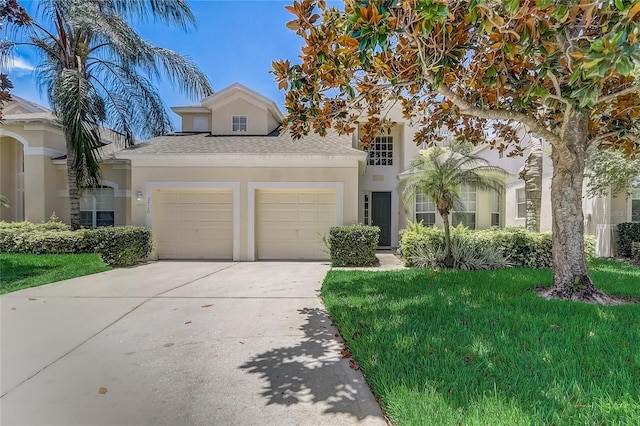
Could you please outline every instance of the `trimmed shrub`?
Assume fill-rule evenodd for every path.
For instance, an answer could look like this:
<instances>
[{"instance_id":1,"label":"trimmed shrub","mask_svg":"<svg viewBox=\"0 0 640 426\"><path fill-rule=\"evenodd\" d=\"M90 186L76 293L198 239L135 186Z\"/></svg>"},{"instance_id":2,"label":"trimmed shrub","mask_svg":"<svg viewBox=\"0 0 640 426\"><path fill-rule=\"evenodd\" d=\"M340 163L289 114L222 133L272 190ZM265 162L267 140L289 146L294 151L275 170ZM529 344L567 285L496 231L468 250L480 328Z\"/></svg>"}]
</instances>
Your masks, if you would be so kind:
<instances>
[{"instance_id":1,"label":"trimmed shrub","mask_svg":"<svg viewBox=\"0 0 640 426\"><path fill-rule=\"evenodd\" d=\"M373 266L378 265L378 260L376 256L376 251L378 244L380 229L376 226L353 225L349 226L338 226L330 228L328 243L331 260L333 266Z\"/></svg>"},{"instance_id":2,"label":"trimmed shrub","mask_svg":"<svg viewBox=\"0 0 640 426\"><path fill-rule=\"evenodd\" d=\"M43 224L34 224L27 222L10 223L0 222L0 253L49 254L98 253L106 264L113 266L130 266L146 259L152 250L151 232L147 228L130 226L122 227L108 227L92 229L83 229L76 231L70 231L68 226L54 220Z\"/></svg>"},{"instance_id":3,"label":"trimmed shrub","mask_svg":"<svg viewBox=\"0 0 640 426\"><path fill-rule=\"evenodd\" d=\"M631 245L631 258L637 262L640 262L640 242L633 242Z\"/></svg>"},{"instance_id":4,"label":"trimmed shrub","mask_svg":"<svg viewBox=\"0 0 640 426\"><path fill-rule=\"evenodd\" d=\"M152 250L152 240L151 231L144 227L125 226L127 227L104 227L87 230L85 230L86 239L93 251L100 254L104 262L111 266L130 266L145 260Z\"/></svg>"},{"instance_id":5,"label":"trimmed shrub","mask_svg":"<svg viewBox=\"0 0 640 426\"><path fill-rule=\"evenodd\" d=\"M480 265L478 259L497 259L492 254L486 253L480 254L485 247L490 247L498 251L509 264L515 267L538 268L550 268L552 264L552 237L550 232L539 233L529 232L523 228L515 227L503 229L471 230L460 226L451 228L452 248L453 253L456 238L465 240L465 243L460 243L459 258L458 263L462 265L462 253L466 253L469 265ZM419 266L413 261L425 257L425 252L434 252L435 260L439 258L437 253L444 250L444 230L433 227L426 228L420 224L410 223L406 230L401 233L401 240L399 252L404 259L407 266ZM595 238L591 236L585 236L585 254L591 257L595 255ZM473 246L479 252L475 257Z\"/></svg>"},{"instance_id":6,"label":"trimmed shrub","mask_svg":"<svg viewBox=\"0 0 640 426\"><path fill-rule=\"evenodd\" d=\"M617 236L617 246L619 255L625 257L632 257L632 242L640 242L640 222L628 222L626 223L621 223L616 226Z\"/></svg>"}]
</instances>

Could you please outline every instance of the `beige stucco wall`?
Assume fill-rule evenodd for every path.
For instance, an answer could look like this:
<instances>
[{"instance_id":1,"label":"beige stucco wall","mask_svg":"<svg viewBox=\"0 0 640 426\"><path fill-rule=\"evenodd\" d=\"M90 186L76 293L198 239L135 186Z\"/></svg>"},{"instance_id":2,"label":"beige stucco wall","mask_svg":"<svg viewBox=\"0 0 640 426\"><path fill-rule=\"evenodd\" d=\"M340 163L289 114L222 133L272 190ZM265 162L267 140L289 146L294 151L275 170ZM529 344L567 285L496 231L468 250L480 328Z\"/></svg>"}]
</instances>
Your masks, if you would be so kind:
<instances>
[{"instance_id":1,"label":"beige stucco wall","mask_svg":"<svg viewBox=\"0 0 640 426\"><path fill-rule=\"evenodd\" d=\"M182 117L181 126L181 131L185 132L189 132L194 131L194 118L199 117L206 117L208 120L208 132L211 128L211 114L201 113L181 113L181 119Z\"/></svg>"},{"instance_id":2,"label":"beige stucco wall","mask_svg":"<svg viewBox=\"0 0 640 426\"><path fill-rule=\"evenodd\" d=\"M341 167L313 167L313 162L309 161L307 166L291 167L158 167L137 165L133 159L132 166L132 193L142 190L145 195L143 202L133 201L131 224L145 226L149 224L153 228L154 191L149 189L153 184L157 188L162 188L162 183L166 183L168 189L172 185L182 185L186 188L192 187L207 187L207 182L214 188L214 182L237 183L239 187L240 237L240 260L250 260L256 253L249 253L249 210L249 182L268 182L281 183L284 189L292 182L335 182L344 183L343 199L336 201L343 206L343 224L352 224L358 222L358 165L356 159ZM198 183L194 185L183 184L186 183Z\"/></svg>"},{"instance_id":3,"label":"beige stucco wall","mask_svg":"<svg viewBox=\"0 0 640 426\"><path fill-rule=\"evenodd\" d=\"M267 135L274 127L269 129L269 113L266 108L261 107L244 99L239 98L224 102L219 105L215 105L212 111L212 134L219 135ZM232 116L247 116L247 132L232 132Z\"/></svg>"},{"instance_id":4,"label":"beige stucco wall","mask_svg":"<svg viewBox=\"0 0 640 426\"><path fill-rule=\"evenodd\" d=\"M1 139L8 139L21 144L21 150L11 149L11 158L6 161L16 163L15 155L24 155L24 219L34 222L40 222L49 218L54 208L57 195L55 169L51 159L65 153L65 140L60 128L50 123L28 123L10 123L3 125ZM5 189L9 193L15 193L16 183L15 177L11 183L2 183L3 187L11 184L12 188ZM10 173L15 176L15 165ZM13 220L22 218L12 217Z\"/></svg>"},{"instance_id":5,"label":"beige stucco wall","mask_svg":"<svg viewBox=\"0 0 640 426\"><path fill-rule=\"evenodd\" d=\"M23 219L21 208L22 200L18 200L20 197L17 190L20 159L23 158L23 151L22 144L12 137L0 137L0 195L6 196L11 207L0 207L0 221L19 221Z\"/></svg>"}]
</instances>

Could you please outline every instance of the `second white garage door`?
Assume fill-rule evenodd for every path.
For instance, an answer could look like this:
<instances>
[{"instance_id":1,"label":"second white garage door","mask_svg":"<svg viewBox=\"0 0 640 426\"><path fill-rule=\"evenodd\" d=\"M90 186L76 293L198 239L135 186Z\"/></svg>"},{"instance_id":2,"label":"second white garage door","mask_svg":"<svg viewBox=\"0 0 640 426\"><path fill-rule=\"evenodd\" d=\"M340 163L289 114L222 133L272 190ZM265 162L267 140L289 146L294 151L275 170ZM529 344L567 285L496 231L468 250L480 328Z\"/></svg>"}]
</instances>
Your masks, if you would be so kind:
<instances>
[{"instance_id":1,"label":"second white garage door","mask_svg":"<svg viewBox=\"0 0 640 426\"><path fill-rule=\"evenodd\" d=\"M266 260L271 259L285 259L292 260L297 259L316 260L328 258L327 250L322 240L323 235L328 237L329 228L336 225L336 190L299 189L293 190L274 189L264 190L256 190L256 238L257 258Z\"/></svg>"},{"instance_id":2,"label":"second white garage door","mask_svg":"<svg viewBox=\"0 0 640 426\"><path fill-rule=\"evenodd\" d=\"M160 259L216 259L227 260L233 258L233 194L231 190L159 190L155 195L156 200L153 213L154 221L153 231Z\"/></svg>"}]
</instances>

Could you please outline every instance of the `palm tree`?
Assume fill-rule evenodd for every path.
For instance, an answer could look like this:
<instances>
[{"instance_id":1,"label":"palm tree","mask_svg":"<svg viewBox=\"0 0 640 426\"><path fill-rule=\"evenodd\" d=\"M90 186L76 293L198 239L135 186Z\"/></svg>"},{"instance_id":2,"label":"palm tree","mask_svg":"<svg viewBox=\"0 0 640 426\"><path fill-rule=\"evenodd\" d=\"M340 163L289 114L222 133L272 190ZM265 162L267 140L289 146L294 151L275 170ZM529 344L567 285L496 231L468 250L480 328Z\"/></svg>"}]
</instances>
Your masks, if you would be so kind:
<instances>
[{"instance_id":1,"label":"palm tree","mask_svg":"<svg viewBox=\"0 0 640 426\"><path fill-rule=\"evenodd\" d=\"M0 207L4 207L9 208L10 206L10 205L7 198L4 196L0 195Z\"/></svg>"},{"instance_id":2,"label":"palm tree","mask_svg":"<svg viewBox=\"0 0 640 426\"><path fill-rule=\"evenodd\" d=\"M406 171L400 174L399 186L401 198L407 207L413 205L416 195L421 194L434 202L437 211L444 223L445 248L445 265L449 267L453 264L449 219L450 212L464 210L464 205L460 197L461 187L466 186L474 189L502 191L508 173L501 168L489 165L485 159L471 154L462 154L438 147L433 147L412 161L410 168Z\"/></svg>"},{"instance_id":3,"label":"palm tree","mask_svg":"<svg viewBox=\"0 0 640 426\"><path fill-rule=\"evenodd\" d=\"M100 174L98 148L102 145L100 128L104 125L118 133L125 146L133 145L135 138L149 138L172 131L172 125L166 108L153 83L164 76L190 97L202 97L213 93L208 80L192 61L170 50L156 46L141 38L127 21L166 23L185 29L195 25L195 18L185 0L40 0L38 14L47 24L39 24L35 19L22 27L23 39L17 42L6 40L0 50L6 57L14 47L23 44L34 46L42 55L42 60L37 69L37 76L63 129L66 141L71 229L80 228L80 211L79 202L82 189L99 186Z\"/></svg>"}]
</instances>

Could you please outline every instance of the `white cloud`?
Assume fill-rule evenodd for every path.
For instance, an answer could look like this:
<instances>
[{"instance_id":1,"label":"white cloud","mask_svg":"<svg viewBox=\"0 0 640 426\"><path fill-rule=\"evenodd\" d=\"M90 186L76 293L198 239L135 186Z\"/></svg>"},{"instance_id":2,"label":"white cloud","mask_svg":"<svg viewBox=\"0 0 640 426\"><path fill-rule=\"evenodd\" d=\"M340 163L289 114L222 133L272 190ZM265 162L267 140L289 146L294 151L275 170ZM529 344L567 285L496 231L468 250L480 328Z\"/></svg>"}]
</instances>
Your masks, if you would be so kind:
<instances>
[{"instance_id":1,"label":"white cloud","mask_svg":"<svg viewBox=\"0 0 640 426\"><path fill-rule=\"evenodd\" d=\"M9 58L6 64L6 68L8 71L23 72L29 72L34 70L34 66L29 63L24 59L20 57L12 57L14 58Z\"/></svg>"}]
</instances>

